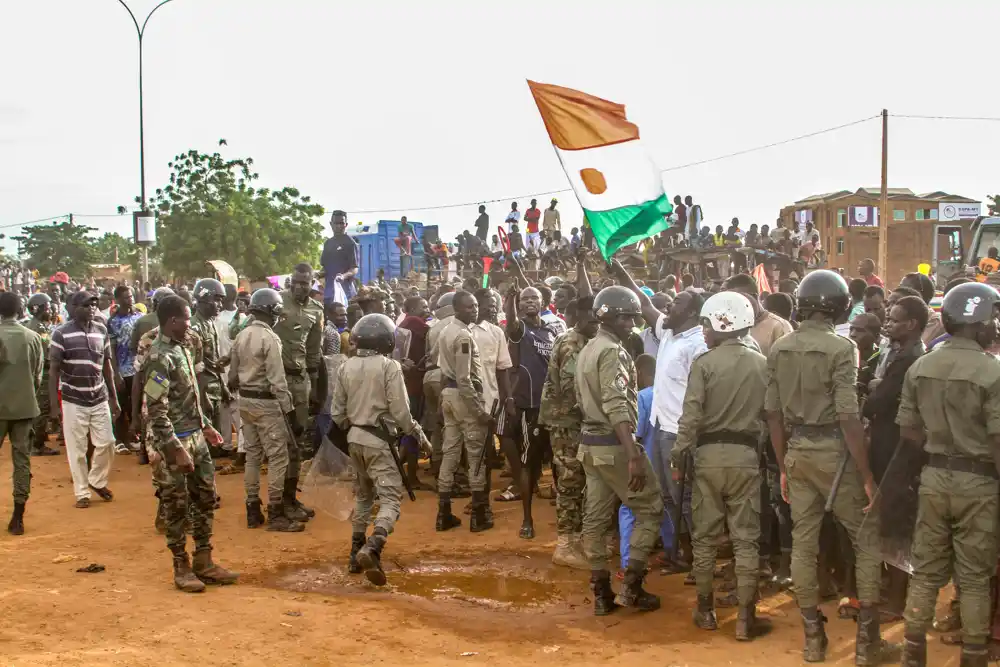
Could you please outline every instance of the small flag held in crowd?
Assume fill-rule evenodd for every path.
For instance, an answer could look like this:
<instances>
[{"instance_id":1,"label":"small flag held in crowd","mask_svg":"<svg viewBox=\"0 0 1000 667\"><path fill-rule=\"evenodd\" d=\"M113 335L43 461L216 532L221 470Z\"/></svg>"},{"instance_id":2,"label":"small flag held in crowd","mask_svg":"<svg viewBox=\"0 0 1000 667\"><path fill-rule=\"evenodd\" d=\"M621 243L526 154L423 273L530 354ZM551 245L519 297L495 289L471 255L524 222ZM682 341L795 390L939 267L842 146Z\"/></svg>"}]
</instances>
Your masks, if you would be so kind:
<instances>
[{"instance_id":1,"label":"small flag held in crowd","mask_svg":"<svg viewBox=\"0 0 1000 667\"><path fill-rule=\"evenodd\" d=\"M627 120L624 106L571 89L528 80L528 84L556 152L585 214L603 256L608 259L621 247L655 235L669 226L665 218L673 209L663 189L660 171L646 153L639 139L638 127Z\"/></svg>"}]
</instances>

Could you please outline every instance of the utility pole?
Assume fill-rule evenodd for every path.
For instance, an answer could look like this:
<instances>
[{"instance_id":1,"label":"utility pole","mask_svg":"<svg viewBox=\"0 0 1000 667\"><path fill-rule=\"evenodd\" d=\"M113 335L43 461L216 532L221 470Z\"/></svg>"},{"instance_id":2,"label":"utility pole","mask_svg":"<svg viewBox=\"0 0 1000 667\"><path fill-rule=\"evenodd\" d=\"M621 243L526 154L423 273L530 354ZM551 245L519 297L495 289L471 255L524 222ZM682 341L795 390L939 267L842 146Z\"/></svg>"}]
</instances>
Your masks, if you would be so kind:
<instances>
[{"instance_id":1,"label":"utility pole","mask_svg":"<svg viewBox=\"0 0 1000 667\"><path fill-rule=\"evenodd\" d=\"M887 165L888 157L888 110L882 109L882 142L881 165L881 194L878 217L878 274L888 281L890 277L888 273L888 242L889 226L894 217L889 209L888 198Z\"/></svg>"}]
</instances>

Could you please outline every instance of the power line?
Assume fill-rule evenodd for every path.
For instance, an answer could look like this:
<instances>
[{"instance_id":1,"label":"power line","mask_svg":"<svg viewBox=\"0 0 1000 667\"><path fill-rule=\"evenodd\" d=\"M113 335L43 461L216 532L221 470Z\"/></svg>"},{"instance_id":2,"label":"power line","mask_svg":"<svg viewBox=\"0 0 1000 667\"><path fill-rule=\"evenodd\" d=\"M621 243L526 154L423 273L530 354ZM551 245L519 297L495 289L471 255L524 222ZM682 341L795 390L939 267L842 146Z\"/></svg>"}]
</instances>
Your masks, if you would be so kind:
<instances>
[{"instance_id":1,"label":"power line","mask_svg":"<svg viewBox=\"0 0 1000 667\"><path fill-rule=\"evenodd\" d=\"M69 214L62 214L23 222L0 225L0 229L5 229L24 226L38 223L49 222L54 222L62 218L68 218Z\"/></svg>"},{"instance_id":2,"label":"power line","mask_svg":"<svg viewBox=\"0 0 1000 667\"><path fill-rule=\"evenodd\" d=\"M976 117L954 116L940 116L926 115L904 114L892 114L891 112L890 117L914 119L937 120L981 121L1000 122L1000 117Z\"/></svg>"},{"instance_id":3,"label":"power line","mask_svg":"<svg viewBox=\"0 0 1000 667\"><path fill-rule=\"evenodd\" d=\"M880 113L876 115L779 141L738 151L707 159L662 169L660 173L665 173L719 161L730 158L787 144L864 123L880 117ZM374 213L404 213L410 211L440 210L454 208L475 206L481 204L497 203L507 201L535 198L552 194L571 192L569 188L557 190L551 190L509 197L504 197L457 204L426 206L416 206L403 208L354 210L346 212L356 215Z\"/></svg>"}]
</instances>

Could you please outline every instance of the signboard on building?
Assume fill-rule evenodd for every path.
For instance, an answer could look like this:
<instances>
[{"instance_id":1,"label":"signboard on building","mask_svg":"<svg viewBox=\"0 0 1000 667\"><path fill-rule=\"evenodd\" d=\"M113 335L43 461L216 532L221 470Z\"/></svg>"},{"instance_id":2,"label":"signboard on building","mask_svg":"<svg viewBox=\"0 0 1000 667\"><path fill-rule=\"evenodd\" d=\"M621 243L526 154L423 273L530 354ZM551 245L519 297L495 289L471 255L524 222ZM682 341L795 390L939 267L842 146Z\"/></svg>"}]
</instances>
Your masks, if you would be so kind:
<instances>
[{"instance_id":1,"label":"signboard on building","mask_svg":"<svg viewBox=\"0 0 1000 667\"><path fill-rule=\"evenodd\" d=\"M939 221L955 221L969 219L974 219L981 215L981 203L959 203L945 202L939 204Z\"/></svg>"},{"instance_id":2,"label":"signboard on building","mask_svg":"<svg viewBox=\"0 0 1000 667\"><path fill-rule=\"evenodd\" d=\"M848 211L849 217L848 223L850 227L878 227L878 211L877 207L869 206L851 206Z\"/></svg>"},{"instance_id":3,"label":"signboard on building","mask_svg":"<svg viewBox=\"0 0 1000 667\"><path fill-rule=\"evenodd\" d=\"M803 232L806 222L813 223L813 209L801 209L794 212L795 225L796 232Z\"/></svg>"}]
</instances>

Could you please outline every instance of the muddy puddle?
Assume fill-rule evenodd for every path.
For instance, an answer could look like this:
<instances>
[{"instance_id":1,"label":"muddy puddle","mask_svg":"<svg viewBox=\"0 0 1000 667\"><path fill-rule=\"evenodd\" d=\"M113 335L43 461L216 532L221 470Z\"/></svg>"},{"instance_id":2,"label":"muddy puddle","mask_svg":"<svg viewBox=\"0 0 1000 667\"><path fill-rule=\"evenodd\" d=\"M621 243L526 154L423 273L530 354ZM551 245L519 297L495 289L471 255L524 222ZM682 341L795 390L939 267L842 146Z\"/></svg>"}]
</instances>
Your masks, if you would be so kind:
<instances>
[{"instance_id":1,"label":"muddy puddle","mask_svg":"<svg viewBox=\"0 0 1000 667\"><path fill-rule=\"evenodd\" d=\"M527 567L516 558L491 562L467 561L422 560L414 562L384 561L383 565L388 581L385 587L372 586L363 575L348 574L344 563L319 563L276 572L264 577L265 586L296 592L341 596L367 594L384 594L436 601L447 601L488 609L518 611L541 609L564 603L568 593L582 586L572 575L548 567L536 568Z\"/></svg>"}]
</instances>

